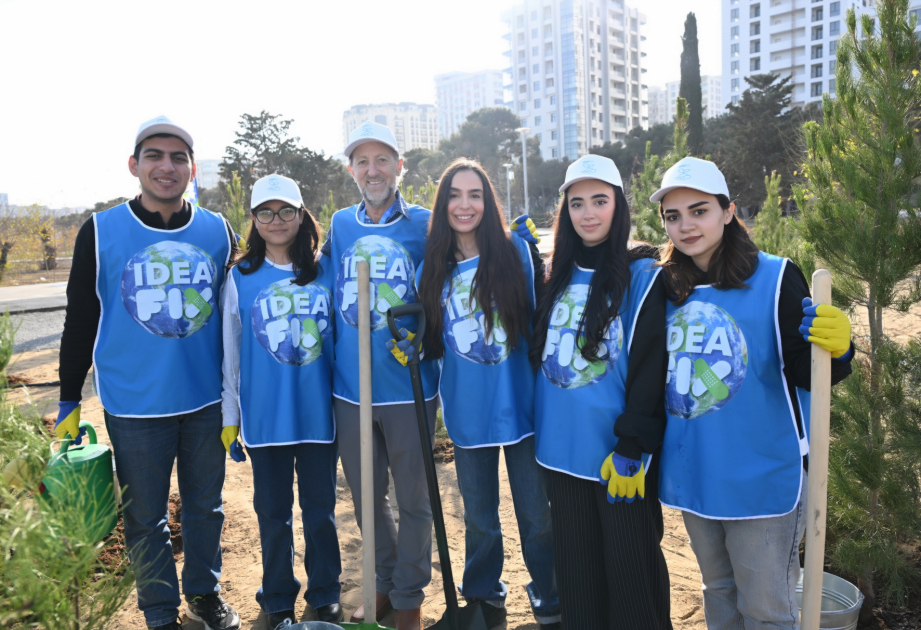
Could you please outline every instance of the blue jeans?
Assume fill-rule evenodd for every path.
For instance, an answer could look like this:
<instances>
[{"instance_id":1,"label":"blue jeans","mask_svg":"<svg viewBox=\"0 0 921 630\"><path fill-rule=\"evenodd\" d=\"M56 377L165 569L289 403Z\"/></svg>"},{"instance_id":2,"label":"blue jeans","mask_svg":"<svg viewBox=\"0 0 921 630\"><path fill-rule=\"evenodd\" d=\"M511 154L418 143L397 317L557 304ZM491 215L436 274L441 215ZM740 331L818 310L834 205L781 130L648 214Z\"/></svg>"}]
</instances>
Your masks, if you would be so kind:
<instances>
[{"instance_id":1,"label":"blue jeans","mask_svg":"<svg viewBox=\"0 0 921 630\"><path fill-rule=\"evenodd\" d=\"M696 555L702 576L705 620L709 630L754 630L783 628L797 630L800 626L795 590L799 575L799 545L804 536L806 520L804 513L806 484L804 475L803 496L792 513L777 517L742 520L718 520L706 519L687 512L682 513L692 548Z\"/></svg>"},{"instance_id":2,"label":"blue jeans","mask_svg":"<svg viewBox=\"0 0 921 630\"><path fill-rule=\"evenodd\" d=\"M337 444L303 443L292 445L246 448L253 467L254 505L259 524L263 572L262 583L256 594L256 600L267 614L294 609L301 584L294 574L293 481L295 470L298 478L298 498L301 509L306 545L304 559L308 582L305 598L313 609L339 602L341 587L339 580L341 570L340 551L334 514L336 499Z\"/></svg>"},{"instance_id":3,"label":"blue jeans","mask_svg":"<svg viewBox=\"0 0 921 630\"><path fill-rule=\"evenodd\" d=\"M224 518L221 492L224 481L226 452L221 441L222 419L220 404L216 403L194 412L161 418L126 418L105 413L106 426L112 443L118 478L122 493L126 545L137 580L138 604L148 626L162 625L176 620L180 603L180 593L168 526L168 501L173 463L177 462L178 487L182 505L181 522L185 560L182 575L182 593L189 595L200 595L218 592L222 563L220 540Z\"/></svg>"},{"instance_id":4,"label":"blue jeans","mask_svg":"<svg viewBox=\"0 0 921 630\"><path fill-rule=\"evenodd\" d=\"M461 592L465 597L481 599L494 606L503 607L507 592L507 586L500 581L504 558L503 541L499 516L499 486L498 469L500 448L504 449L506 464L524 560L532 580L526 587L534 615L539 623L552 623L560 619L560 608L553 563L552 534L549 503L543 477L544 472L535 459L535 439L532 435L515 444L502 447L455 448L455 465L459 488L464 504L466 558Z\"/></svg>"}]
</instances>

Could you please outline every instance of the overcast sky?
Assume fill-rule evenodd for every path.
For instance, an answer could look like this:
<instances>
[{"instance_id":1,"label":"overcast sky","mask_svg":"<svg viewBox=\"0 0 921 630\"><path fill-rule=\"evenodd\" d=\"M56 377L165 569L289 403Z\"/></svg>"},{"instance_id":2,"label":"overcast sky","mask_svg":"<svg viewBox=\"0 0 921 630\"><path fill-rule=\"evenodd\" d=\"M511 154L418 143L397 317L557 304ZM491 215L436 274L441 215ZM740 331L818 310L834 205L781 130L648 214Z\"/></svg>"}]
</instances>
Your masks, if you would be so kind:
<instances>
[{"instance_id":1,"label":"overcast sky","mask_svg":"<svg viewBox=\"0 0 921 630\"><path fill-rule=\"evenodd\" d=\"M502 14L515 0L324 0L276 1L144 0L0 0L0 193L7 193L11 204L41 203L53 207L78 206L137 193L137 184L126 168L137 127L142 121L164 114L183 123L194 136L197 159L221 158L233 139L240 115L265 110L295 120L293 130L307 147L330 154L341 152L341 114L354 104L397 101L434 103L434 74L505 67ZM702 74L720 73L720 0L627 0L646 12L647 85L660 85L679 78L680 39L686 14L693 10L698 17Z\"/></svg>"}]
</instances>

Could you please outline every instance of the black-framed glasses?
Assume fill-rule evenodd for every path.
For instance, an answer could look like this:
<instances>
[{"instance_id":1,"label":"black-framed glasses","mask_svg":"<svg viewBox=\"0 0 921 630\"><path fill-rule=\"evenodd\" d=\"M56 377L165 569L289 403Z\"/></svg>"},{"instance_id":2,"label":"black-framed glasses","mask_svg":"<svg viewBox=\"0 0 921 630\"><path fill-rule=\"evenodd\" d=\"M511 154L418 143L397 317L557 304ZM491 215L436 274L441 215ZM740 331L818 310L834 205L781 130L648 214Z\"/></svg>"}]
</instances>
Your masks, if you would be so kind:
<instances>
[{"instance_id":1,"label":"black-framed glasses","mask_svg":"<svg viewBox=\"0 0 921 630\"><path fill-rule=\"evenodd\" d=\"M276 214L282 222L291 222L296 216L300 209L289 206L285 206L276 212L267 208L258 209L252 213L254 217L259 223L266 224L272 223Z\"/></svg>"}]
</instances>

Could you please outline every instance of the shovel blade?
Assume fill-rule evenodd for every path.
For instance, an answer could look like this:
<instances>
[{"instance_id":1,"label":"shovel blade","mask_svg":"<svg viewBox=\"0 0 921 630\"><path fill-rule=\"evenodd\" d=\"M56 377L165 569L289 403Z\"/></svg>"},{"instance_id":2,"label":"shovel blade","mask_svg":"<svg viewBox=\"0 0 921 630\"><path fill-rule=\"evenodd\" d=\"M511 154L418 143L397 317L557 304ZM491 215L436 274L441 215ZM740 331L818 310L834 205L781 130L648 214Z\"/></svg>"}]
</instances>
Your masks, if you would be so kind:
<instances>
[{"instance_id":1,"label":"shovel blade","mask_svg":"<svg viewBox=\"0 0 921 630\"><path fill-rule=\"evenodd\" d=\"M458 621L456 629L452 628L448 615L450 611L446 611L445 615L434 625L430 626L428 630L488 630L484 616L479 602L474 602L467 606L459 608L457 617Z\"/></svg>"}]
</instances>

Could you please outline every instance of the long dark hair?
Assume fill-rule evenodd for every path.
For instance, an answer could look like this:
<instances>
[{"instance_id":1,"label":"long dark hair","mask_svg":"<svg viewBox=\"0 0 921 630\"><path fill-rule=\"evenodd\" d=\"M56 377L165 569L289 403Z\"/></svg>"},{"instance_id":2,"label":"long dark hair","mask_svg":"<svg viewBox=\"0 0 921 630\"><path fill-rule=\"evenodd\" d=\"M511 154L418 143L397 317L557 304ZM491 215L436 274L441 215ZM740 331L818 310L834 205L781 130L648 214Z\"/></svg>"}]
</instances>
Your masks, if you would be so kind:
<instances>
[{"instance_id":1,"label":"long dark hair","mask_svg":"<svg viewBox=\"0 0 921 630\"><path fill-rule=\"evenodd\" d=\"M681 305L686 301L696 286L705 278L707 283L720 290L748 287L745 282L755 272L758 262L758 248L752 240L748 230L735 213L730 223L725 226L722 240L711 255L707 272L702 272L695 264L692 258L682 253L676 248L671 240L665 245L660 263L662 267L669 297L674 304ZM730 199L724 195L715 195L720 207L725 211L731 207ZM664 221L664 208L660 201L659 212Z\"/></svg>"},{"instance_id":2,"label":"long dark hair","mask_svg":"<svg viewBox=\"0 0 921 630\"><path fill-rule=\"evenodd\" d=\"M458 251L454 231L450 226L447 213L453 178L459 171L468 170L476 174L482 182L484 209L483 216L475 234L476 243L480 257L471 288L471 297L484 315L485 337L492 333L494 305L500 321L508 336L509 347L515 349L522 334L527 337L530 318L528 291L520 257L515 246L510 242L506 224L498 204L493 186L482 166L477 161L461 158L451 163L441 176L430 221L423 269L419 284L419 300L424 306L427 323L425 338L426 352L435 359L444 354L443 340L442 289L457 266Z\"/></svg>"},{"instance_id":3,"label":"long dark hair","mask_svg":"<svg viewBox=\"0 0 921 630\"><path fill-rule=\"evenodd\" d=\"M321 236L319 227L315 219L303 206L298 213L303 213L304 218L297 232L295 239L286 251L296 273L294 283L300 286L305 286L317 278L319 272L316 258ZM247 251L236 254L230 266L238 265L241 274L247 275L255 272L262 266L266 256L266 242L258 232L253 217L246 237Z\"/></svg>"},{"instance_id":4,"label":"long dark hair","mask_svg":"<svg viewBox=\"0 0 921 630\"><path fill-rule=\"evenodd\" d=\"M622 310L622 302L629 289L631 276L629 266L631 260L643 257L644 248L628 249L628 243L631 225L628 202L621 188L614 185L615 208L608 237L604 243L597 246L604 248L590 283L587 301L577 331L578 337L585 337L585 342L581 349L582 356L589 361L597 360L598 349L610 325ZM548 278L535 315L534 341L530 353L531 364L537 366L541 363L551 312L558 298L569 284L576 264L576 254L582 242L572 223L568 203L568 195L564 195L554 223L554 246Z\"/></svg>"}]
</instances>

